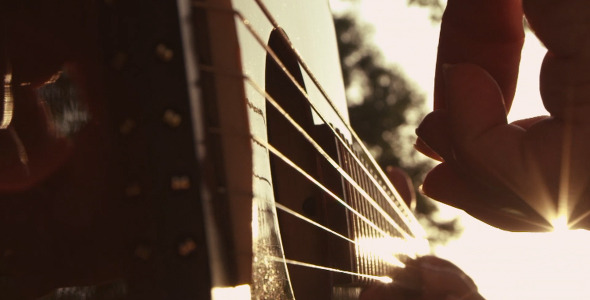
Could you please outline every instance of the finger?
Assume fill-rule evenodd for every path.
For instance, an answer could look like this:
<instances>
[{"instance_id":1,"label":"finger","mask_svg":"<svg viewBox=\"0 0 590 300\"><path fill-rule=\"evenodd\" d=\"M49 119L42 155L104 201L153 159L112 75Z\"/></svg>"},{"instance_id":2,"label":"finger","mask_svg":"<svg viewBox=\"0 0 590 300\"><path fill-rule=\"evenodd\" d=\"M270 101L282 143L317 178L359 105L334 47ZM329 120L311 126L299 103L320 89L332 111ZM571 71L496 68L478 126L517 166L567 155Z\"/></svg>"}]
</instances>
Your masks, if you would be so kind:
<instances>
[{"instance_id":1,"label":"finger","mask_svg":"<svg viewBox=\"0 0 590 300\"><path fill-rule=\"evenodd\" d=\"M477 287L474 281L459 268L453 264L445 260L431 256L417 258L417 263L419 267L423 284L426 288L424 292L425 299L440 299L440 295L451 296L457 296L463 299L471 299L470 296L474 295L478 295Z\"/></svg>"},{"instance_id":2,"label":"finger","mask_svg":"<svg viewBox=\"0 0 590 300\"><path fill-rule=\"evenodd\" d=\"M587 121L585 117L589 111L586 107L590 94L590 75L587 71L590 66L590 12L587 1L583 0L560 1L556 0L524 0L523 4L529 23L539 38L547 48L548 52L543 63L540 79L541 93L546 108L552 115L562 119L566 117L567 107L573 112L576 121Z\"/></svg>"},{"instance_id":3,"label":"finger","mask_svg":"<svg viewBox=\"0 0 590 300\"><path fill-rule=\"evenodd\" d=\"M545 154L550 161L556 152L544 145L533 146L525 141L531 138L530 132L534 127L539 134L543 133L537 125L545 123L540 121L526 131L516 125L508 125L502 103L502 96L498 87L493 79L486 71L477 66L463 64L449 68L446 73L447 92L449 103L449 115L454 154L461 171L474 177L478 182L502 191L501 193L514 194L514 199L524 201L538 212L550 216L553 204L551 199L547 199L545 191L538 186L544 181L542 174L547 174L547 172L538 172L537 162L543 162L529 152ZM531 139L535 141L545 141L556 134L543 137ZM472 82L467 87L463 83L468 79Z\"/></svg>"},{"instance_id":4,"label":"finger","mask_svg":"<svg viewBox=\"0 0 590 300\"><path fill-rule=\"evenodd\" d=\"M588 34L590 30L590 13L587 0L571 0L567 1L557 0L523 0L524 11L528 21L537 36L549 50L556 55L565 57L579 54L582 50L589 38Z\"/></svg>"},{"instance_id":5,"label":"finger","mask_svg":"<svg viewBox=\"0 0 590 300\"><path fill-rule=\"evenodd\" d=\"M392 183L404 201L410 208L414 209L416 204L416 197L411 179L403 170L390 166L386 168L386 171L388 178Z\"/></svg>"},{"instance_id":6,"label":"finger","mask_svg":"<svg viewBox=\"0 0 590 300\"><path fill-rule=\"evenodd\" d=\"M418 137L414 145L414 149L428 157L435 160L441 162L445 160L439 155L431 148L420 138Z\"/></svg>"},{"instance_id":7,"label":"finger","mask_svg":"<svg viewBox=\"0 0 590 300\"><path fill-rule=\"evenodd\" d=\"M436 200L446 204L463 210L472 216L490 225L503 230L512 231L547 231L551 229L550 225L545 219L532 209L525 203L508 192L501 193L490 189L474 181L469 182L463 177L457 174L448 163L443 163L434 168L425 178L422 190L426 195Z\"/></svg>"},{"instance_id":8,"label":"finger","mask_svg":"<svg viewBox=\"0 0 590 300\"><path fill-rule=\"evenodd\" d=\"M458 65L447 66L444 73L447 98L447 108L449 112L448 118L452 129L452 134L456 142L470 141L476 139L489 130L499 126L507 124L506 111L503 104L504 100L500 90L494 79L485 70L478 66L473 64L456 64Z\"/></svg>"},{"instance_id":9,"label":"finger","mask_svg":"<svg viewBox=\"0 0 590 300\"><path fill-rule=\"evenodd\" d=\"M550 118L549 116L538 116L534 117L525 119L517 120L510 124L518 126L526 130L527 129L531 127L533 125L543 120Z\"/></svg>"},{"instance_id":10,"label":"finger","mask_svg":"<svg viewBox=\"0 0 590 300\"><path fill-rule=\"evenodd\" d=\"M428 148L435 152L439 156L443 158L441 159L447 160L452 158L452 146L450 138L448 112L445 108L439 110L435 110L427 115L423 120L416 130L416 133L420 139L420 140L424 142Z\"/></svg>"},{"instance_id":11,"label":"finger","mask_svg":"<svg viewBox=\"0 0 590 300\"><path fill-rule=\"evenodd\" d=\"M578 123L588 123L589 121L587 117L590 112L589 106L590 102L590 72L587 71L590 66L590 57L589 48L584 55L566 57L554 55L550 51L545 57L542 65L540 77L540 90L544 106L550 114L562 120L566 119Z\"/></svg>"},{"instance_id":12,"label":"finger","mask_svg":"<svg viewBox=\"0 0 590 300\"><path fill-rule=\"evenodd\" d=\"M465 0L449 0L442 21L438 52L435 81L434 104L435 109L446 107L446 103L442 73L442 65L449 63L472 63L480 66L487 70L498 83L506 101L505 106L509 110L515 91L521 50L524 39L522 6L520 0L483 0L479 1Z\"/></svg>"},{"instance_id":13,"label":"finger","mask_svg":"<svg viewBox=\"0 0 590 300\"><path fill-rule=\"evenodd\" d=\"M421 256L416 259L416 263L419 265L424 263L443 268L453 269L459 272L462 272L460 268L451 262L447 260L435 256L429 255L424 255L426 256ZM476 284L472 281L471 280L471 284L475 285Z\"/></svg>"}]
</instances>

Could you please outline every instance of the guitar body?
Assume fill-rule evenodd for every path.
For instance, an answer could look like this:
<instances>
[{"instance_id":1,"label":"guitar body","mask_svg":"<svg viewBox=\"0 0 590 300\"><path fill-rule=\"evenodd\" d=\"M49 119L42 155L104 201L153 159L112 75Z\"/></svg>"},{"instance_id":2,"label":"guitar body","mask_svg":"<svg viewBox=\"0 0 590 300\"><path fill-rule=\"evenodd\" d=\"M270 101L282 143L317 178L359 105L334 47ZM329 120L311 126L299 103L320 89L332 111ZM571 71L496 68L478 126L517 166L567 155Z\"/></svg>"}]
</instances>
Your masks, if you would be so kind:
<instances>
[{"instance_id":1,"label":"guitar body","mask_svg":"<svg viewBox=\"0 0 590 300\"><path fill-rule=\"evenodd\" d=\"M429 251L422 229L350 127L332 20L327 1L307 0L225 0L66 1L60 5L8 5L3 19L10 33L5 36L4 88L14 94L14 118L9 123L3 110L8 129L0 129L0 147L16 150L0 152L0 197L0 298L35 299L52 291L45 299L357 299L363 287L378 281L388 282L406 258ZM54 127L77 115L65 130L54 132Z\"/></svg>"}]
</instances>

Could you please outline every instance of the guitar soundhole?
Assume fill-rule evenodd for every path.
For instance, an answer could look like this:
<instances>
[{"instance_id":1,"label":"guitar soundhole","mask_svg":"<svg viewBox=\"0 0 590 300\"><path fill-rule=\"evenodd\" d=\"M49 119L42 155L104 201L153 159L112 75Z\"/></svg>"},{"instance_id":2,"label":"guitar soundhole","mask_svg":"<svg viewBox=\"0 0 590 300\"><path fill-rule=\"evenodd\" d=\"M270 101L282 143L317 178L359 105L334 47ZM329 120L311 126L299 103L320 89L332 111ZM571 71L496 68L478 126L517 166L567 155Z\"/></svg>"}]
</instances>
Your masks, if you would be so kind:
<instances>
[{"instance_id":1,"label":"guitar soundhole","mask_svg":"<svg viewBox=\"0 0 590 300\"><path fill-rule=\"evenodd\" d=\"M341 268L339 261L348 261L348 245L337 244L332 236L318 227L279 210L278 215L284 250L287 259L324 266ZM340 226L334 226L329 215L335 213L331 209L331 203L323 192L295 170L276 157L271 157L272 179L276 201L315 222L331 228L339 229L346 236L345 213L339 215L344 220ZM318 154L316 149L270 104L266 104L267 122L269 143L329 189L338 193L341 188L340 178L333 169L326 166L326 160ZM267 55L266 66L266 91L296 122L328 151L335 159L337 155L333 135L327 134L327 126L314 124L312 111L304 95L271 57ZM296 299L331 299L333 282L343 279L329 272L298 266L289 265L288 269ZM276 54L301 87L305 88L300 66L292 49L286 42L283 34L275 29L271 35L268 44Z\"/></svg>"}]
</instances>

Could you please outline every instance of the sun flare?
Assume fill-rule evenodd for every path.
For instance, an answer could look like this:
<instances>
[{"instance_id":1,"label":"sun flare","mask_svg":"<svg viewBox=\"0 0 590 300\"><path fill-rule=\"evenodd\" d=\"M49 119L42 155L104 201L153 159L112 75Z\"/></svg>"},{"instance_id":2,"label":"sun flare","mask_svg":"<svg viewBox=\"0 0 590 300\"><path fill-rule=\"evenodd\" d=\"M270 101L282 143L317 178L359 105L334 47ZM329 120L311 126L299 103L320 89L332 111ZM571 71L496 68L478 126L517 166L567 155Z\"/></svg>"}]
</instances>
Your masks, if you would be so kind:
<instances>
[{"instance_id":1,"label":"sun flare","mask_svg":"<svg viewBox=\"0 0 590 300\"><path fill-rule=\"evenodd\" d=\"M556 218L551 222L553 228L553 232L564 232L569 230L568 221L568 220L566 216L560 216Z\"/></svg>"}]
</instances>

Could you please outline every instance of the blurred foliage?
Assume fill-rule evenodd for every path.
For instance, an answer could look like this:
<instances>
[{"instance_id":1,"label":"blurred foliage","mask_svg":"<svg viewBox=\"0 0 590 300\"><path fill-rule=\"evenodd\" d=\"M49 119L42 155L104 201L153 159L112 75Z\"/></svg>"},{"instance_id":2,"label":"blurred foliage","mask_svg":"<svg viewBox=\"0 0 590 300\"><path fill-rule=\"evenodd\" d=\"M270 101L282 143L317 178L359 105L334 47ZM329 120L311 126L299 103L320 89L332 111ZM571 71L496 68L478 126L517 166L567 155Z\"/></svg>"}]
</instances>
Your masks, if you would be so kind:
<instances>
[{"instance_id":1,"label":"blurred foliage","mask_svg":"<svg viewBox=\"0 0 590 300\"><path fill-rule=\"evenodd\" d=\"M413 5L423 7L430 9L431 14L430 17L433 22L441 22L443 13L446 6L447 0L407 0L408 5ZM343 2L356 3L363 0L339 0ZM386 0L389 1L401 1L399 0Z\"/></svg>"},{"instance_id":2,"label":"blurred foliage","mask_svg":"<svg viewBox=\"0 0 590 300\"><path fill-rule=\"evenodd\" d=\"M441 21L445 6L446 6L446 0L445 1L437 0L408 0L408 4L411 5L416 5L424 7L428 7L431 11L431 15L430 16L432 21L440 22Z\"/></svg>"},{"instance_id":3,"label":"blurred foliage","mask_svg":"<svg viewBox=\"0 0 590 300\"><path fill-rule=\"evenodd\" d=\"M342 70L348 98L352 100L349 104L350 122L375 157L382 168L389 166L401 167L411 176L415 187L420 185L425 175L432 167L433 163L413 149L415 138L414 130L425 114L425 97L417 91L397 68L387 63L381 53L372 45L368 43L366 37L369 30L357 21L355 17L349 14L335 16L335 25L337 34ZM443 242L458 233L457 220L445 221L437 221L435 217L437 208L433 201L427 198L417 191L417 202L416 211L427 227L434 242Z\"/></svg>"}]
</instances>

